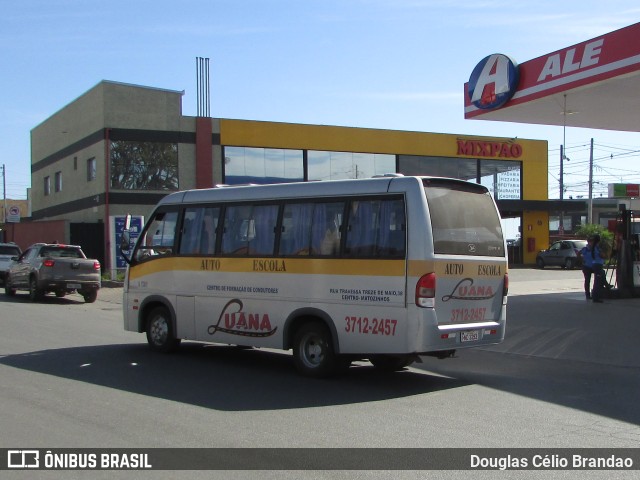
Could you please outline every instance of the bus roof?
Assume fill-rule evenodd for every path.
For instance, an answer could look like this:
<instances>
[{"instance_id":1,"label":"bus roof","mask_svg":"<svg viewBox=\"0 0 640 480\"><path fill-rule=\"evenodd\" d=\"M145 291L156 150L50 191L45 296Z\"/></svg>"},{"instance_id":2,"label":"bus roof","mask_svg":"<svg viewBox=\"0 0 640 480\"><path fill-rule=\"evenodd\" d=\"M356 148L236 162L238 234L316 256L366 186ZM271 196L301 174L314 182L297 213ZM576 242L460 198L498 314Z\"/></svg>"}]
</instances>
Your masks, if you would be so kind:
<instances>
[{"instance_id":1,"label":"bus roof","mask_svg":"<svg viewBox=\"0 0 640 480\"><path fill-rule=\"evenodd\" d=\"M438 180L443 180L450 185L458 185L462 188L477 187L486 188L463 180L438 177L399 176L385 176L365 179L336 180L257 185L224 186L206 189L198 189L176 192L168 195L160 201L159 205L206 202L211 201L231 201L277 199L286 197L305 198L333 197L347 195L366 195L390 192L400 192L422 185L424 180L431 180L439 183Z\"/></svg>"}]
</instances>

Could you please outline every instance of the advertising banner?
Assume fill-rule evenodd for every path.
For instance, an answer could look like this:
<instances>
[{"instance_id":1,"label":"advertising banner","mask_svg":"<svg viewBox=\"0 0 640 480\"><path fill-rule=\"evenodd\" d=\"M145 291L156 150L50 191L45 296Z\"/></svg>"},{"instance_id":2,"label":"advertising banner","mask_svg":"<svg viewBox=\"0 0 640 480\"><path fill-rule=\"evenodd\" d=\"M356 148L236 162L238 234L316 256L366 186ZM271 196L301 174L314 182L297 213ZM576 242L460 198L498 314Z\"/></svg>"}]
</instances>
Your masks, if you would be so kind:
<instances>
[{"instance_id":1,"label":"advertising banner","mask_svg":"<svg viewBox=\"0 0 640 480\"><path fill-rule=\"evenodd\" d=\"M125 269L127 265L119 250L120 240L125 226L126 216L110 216L110 230L111 234L110 245L110 264L112 267L111 274L112 280L116 277L118 269ZM130 248L123 253L130 255L131 251L137 240L144 225L144 216L131 216L130 229Z\"/></svg>"}]
</instances>

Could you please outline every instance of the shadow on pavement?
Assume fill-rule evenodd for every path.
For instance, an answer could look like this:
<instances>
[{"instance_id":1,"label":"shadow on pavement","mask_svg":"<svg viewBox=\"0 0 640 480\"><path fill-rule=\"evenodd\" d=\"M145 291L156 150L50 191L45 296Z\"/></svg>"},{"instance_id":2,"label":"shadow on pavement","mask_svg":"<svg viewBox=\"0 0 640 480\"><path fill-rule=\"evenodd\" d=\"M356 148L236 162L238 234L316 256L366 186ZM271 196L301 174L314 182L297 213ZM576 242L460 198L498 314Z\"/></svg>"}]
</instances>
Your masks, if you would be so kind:
<instances>
[{"instance_id":1,"label":"shadow on pavement","mask_svg":"<svg viewBox=\"0 0 640 480\"><path fill-rule=\"evenodd\" d=\"M456 358L437 363L426 369L471 384L477 384L527 397L581 410L640 425L640 411L637 400L640 396L640 299L607 300L603 305L585 301L583 293L575 293L521 296L509 298L506 340L502 344L479 349L459 350Z\"/></svg>"},{"instance_id":2,"label":"shadow on pavement","mask_svg":"<svg viewBox=\"0 0 640 480\"><path fill-rule=\"evenodd\" d=\"M272 410L370 402L435 392L465 386L464 382L440 376L408 370L386 374L364 362L351 367L344 375L329 379L311 379L300 376L295 372L291 355L263 350L240 349L236 347L190 343L183 343L178 352L171 354L161 354L151 351L147 345L111 345L67 348L10 355L0 359L2 365L160 398L225 411Z\"/></svg>"}]
</instances>

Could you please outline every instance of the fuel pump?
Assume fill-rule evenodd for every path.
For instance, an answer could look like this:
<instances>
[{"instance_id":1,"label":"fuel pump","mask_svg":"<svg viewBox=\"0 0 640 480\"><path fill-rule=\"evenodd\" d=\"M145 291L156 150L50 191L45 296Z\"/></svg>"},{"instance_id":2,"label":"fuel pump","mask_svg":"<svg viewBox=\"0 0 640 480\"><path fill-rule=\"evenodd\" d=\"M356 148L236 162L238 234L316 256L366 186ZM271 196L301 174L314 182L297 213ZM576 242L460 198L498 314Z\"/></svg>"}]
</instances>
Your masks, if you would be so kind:
<instances>
[{"instance_id":1,"label":"fuel pump","mask_svg":"<svg viewBox=\"0 0 640 480\"><path fill-rule=\"evenodd\" d=\"M640 296L640 257L639 232L635 232L637 224L640 229L640 224L635 221L639 216L640 212L626 209L625 205L620 205L616 228L613 248L616 265L615 271L616 279L616 288L612 293L619 297Z\"/></svg>"}]
</instances>

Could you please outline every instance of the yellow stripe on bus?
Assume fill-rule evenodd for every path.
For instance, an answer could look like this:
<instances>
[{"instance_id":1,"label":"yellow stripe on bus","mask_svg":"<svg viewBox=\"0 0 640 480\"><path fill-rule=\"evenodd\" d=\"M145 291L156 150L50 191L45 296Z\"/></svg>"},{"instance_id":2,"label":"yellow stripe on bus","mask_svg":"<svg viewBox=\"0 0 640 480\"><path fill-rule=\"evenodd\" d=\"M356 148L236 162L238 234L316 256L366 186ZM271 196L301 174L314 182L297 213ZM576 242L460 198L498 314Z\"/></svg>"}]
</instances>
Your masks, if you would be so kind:
<instances>
[{"instance_id":1,"label":"yellow stripe on bus","mask_svg":"<svg viewBox=\"0 0 640 480\"><path fill-rule=\"evenodd\" d=\"M130 280L142 278L152 274L169 271L193 271L236 273L250 273L335 275L386 276L405 276L405 260L337 259L307 259L285 258L222 258L168 257L156 259L136 265L130 268L129 276Z\"/></svg>"},{"instance_id":2,"label":"yellow stripe on bus","mask_svg":"<svg viewBox=\"0 0 640 480\"><path fill-rule=\"evenodd\" d=\"M507 262L501 258L477 261L479 260L469 260L459 261L455 259L445 259L416 261L409 261L408 274L409 277L418 277L428 273L434 272L439 277L444 277L448 276L457 277L463 276L472 277L482 276L489 277L499 277L507 273Z\"/></svg>"}]
</instances>

